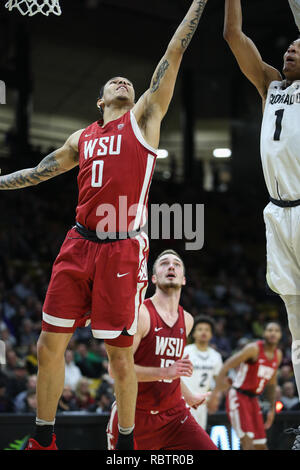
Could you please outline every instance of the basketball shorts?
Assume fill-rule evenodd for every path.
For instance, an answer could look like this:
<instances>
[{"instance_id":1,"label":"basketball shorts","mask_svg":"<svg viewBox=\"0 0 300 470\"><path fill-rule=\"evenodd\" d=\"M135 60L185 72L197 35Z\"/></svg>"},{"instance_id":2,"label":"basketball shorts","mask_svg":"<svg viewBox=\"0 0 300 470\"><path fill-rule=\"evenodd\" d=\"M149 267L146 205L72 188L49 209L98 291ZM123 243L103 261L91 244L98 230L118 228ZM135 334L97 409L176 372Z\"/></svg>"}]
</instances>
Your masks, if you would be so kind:
<instances>
[{"instance_id":1,"label":"basketball shorts","mask_svg":"<svg viewBox=\"0 0 300 470\"><path fill-rule=\"evenodd\" d=\"M266 227L267 255L267 281L270 288L275 292L282 295L300 295L300 206L285 208L279 207L270 202L264 210L264 219Z\"/></svg>"},{"instance_id":2,"label":"basketball shorts","mask_svg":"<svg viewBox=\"0 0 300 470\"><path fill-rule=\"evenodd\" d=\"M140 410L136 409L134 435L137 447L137 450L218 450L218 449L208 435L197 423L192 416L184 400L181 400L175 408L162 412L155 412ZM107 434L108 450L114 450L117 442L118 434L118 420L116 402L112 406L110 419L106 430Z\"/></svg>"},{"instance_id":3,"label":"basketball shorts","mask_svg":"<svg viewBox=\"0 0 300 470\"><path fill-rule=\"evenodd\" d=\"M226 409L229 420L239 439L241 439L246 435L252 439L253 439L253 443L259 445L267 442L262 412L257 398L248 396L240 393L231 387L226 397Z\"/></svg>"},{"instance_id":4,"label":"basketball shorts","mask_svg":"<svg viewBox=\"0 0 300 470\"><path fill-rule=\"evenodd\" d=\"M67 333L73 333L77 327L83 327L91 324L92 333L95 338L110 340L117 338L122 334L134 335L136 331L139 308L143 301L148 282L147 267L149 244L147 235L143 232L133 238L106 243L98 243L83 239L73 227L67 234L59 253L54 263L51 277L43 307L43 320L42 327L44 331Z\"/></svg>"}]
</instances>

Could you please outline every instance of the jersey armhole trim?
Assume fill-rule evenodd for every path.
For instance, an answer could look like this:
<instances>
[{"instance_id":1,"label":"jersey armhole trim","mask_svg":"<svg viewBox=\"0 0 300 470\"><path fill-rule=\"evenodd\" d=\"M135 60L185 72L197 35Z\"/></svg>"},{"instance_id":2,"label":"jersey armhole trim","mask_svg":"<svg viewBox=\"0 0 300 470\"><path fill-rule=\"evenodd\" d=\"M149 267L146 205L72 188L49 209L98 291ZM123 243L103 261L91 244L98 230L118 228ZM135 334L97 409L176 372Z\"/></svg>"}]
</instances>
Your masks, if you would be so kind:
<instances>
[{"instance_id":1,"label":"jersey armhole trim","mask_svg":"<svg viewBox=\"0 0 300 470\"><path fill-rule=\"evenodd\" d=\"M144 336L143 337L141 340L142 341L148 337L151 330L152 322L152 318L151 314L149 310L145 304L144 302L143 305L147 310L149 317L150 320L149 329L146 335Z\"/></svg>"},{"instance_id":2,"label":"jersey armhole trim","mask_svg":"<svg viewBox=\"0 0 300 470\"><path fill-rule=\"evenodd\" d=\"M82 143L84 135L84 132L85 134L87 128L86 128L84 129L83 129L78 140L78 153L80 156L80 147Z\"/></svg>"},{"instance_id":3,"label":"jersey armhole trim","mask_svg":"<svg viewBox=\"0 0 300 470\"><path fill-rule=\"evenodd\" d=\"M157 149L154 148L147 143L144 138L139 127L134 114L132 110L130 110L130 119L132 128L136 138L144 147L156 155L157 155Z\"/></svg>"}]
</instances>

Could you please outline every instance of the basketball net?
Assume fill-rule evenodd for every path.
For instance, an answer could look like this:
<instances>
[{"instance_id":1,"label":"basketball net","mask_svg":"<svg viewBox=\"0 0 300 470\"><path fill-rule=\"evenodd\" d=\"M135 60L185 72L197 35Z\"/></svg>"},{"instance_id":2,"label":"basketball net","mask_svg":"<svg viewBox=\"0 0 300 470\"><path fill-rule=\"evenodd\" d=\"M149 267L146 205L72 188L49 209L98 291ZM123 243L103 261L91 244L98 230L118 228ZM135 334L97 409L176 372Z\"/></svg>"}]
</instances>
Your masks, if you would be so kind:
<instances>
[{"instance_id":1,"label":"basketball net","mask_svg":"<svg viewBox=\"0 0 300 470\"><path fill-rule=\"evenodd\" d=\"M59 4L59 0L8 0L5 6L10 12L13 8L17 8L23 16L27 15L29 16L33 16L39 13L47 16L51 13L60 16L61 14L61 9Z\"/></svg>"}]
</instances>

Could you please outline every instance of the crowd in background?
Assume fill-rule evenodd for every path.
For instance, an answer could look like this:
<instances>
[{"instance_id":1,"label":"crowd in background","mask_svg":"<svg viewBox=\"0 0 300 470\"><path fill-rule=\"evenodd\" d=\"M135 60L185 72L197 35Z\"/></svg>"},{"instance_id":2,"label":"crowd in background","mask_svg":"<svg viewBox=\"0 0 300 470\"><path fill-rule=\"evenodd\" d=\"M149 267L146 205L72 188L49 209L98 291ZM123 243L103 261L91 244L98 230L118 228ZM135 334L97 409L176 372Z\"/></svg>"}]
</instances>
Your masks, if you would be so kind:
<instances>
[{"instance_id":1,"label":"crowd in background","mask_svg":"<svg viewBox=\"0 0 300 470\"><path fill-rule=\"evenodd\" d=\"M249 340L261 338L266 320L276 320L281 324L283 333L280 347L283 352L283 361L279 369L277 395L284 405L284 409L298 408L298 402L291 362L291 339L287 325L285 308L280 298L267 288L265 280L265 250L264 229L260 205L255 200L245 208L243 197L237 198L234 193L200 192L198 185L181 185L153 180L149 203L178 203L178 194L182 203L205 203L205 240L203 248L197 251L185 250L184 240L150 240L149 278L150 282L146 296L152 296L154 289L151 280L151 266L156 256L167 247L178 251L185 262L187 283L182 292L181 303L192 315L205 314L213 318L216 326L212 344L222 355L224 360ZM36 345L41 329L41 317L42 307L50 276L52 264L58 252L66 232L74 223L77 194L75 172L28 189L1 192L2 205L5 209L0 221L0 339L6 344L6 364L0 367L0 412L25 413L36 413L37 350ZM108 361L103 341L93 339L89 327L76 330L66 352L66 377L64 390L59 402L58 412L78 412L86 411L100 413L109 411L114 398L113 391L113 380L108 373Z\"/></svg>"}]
</instances>

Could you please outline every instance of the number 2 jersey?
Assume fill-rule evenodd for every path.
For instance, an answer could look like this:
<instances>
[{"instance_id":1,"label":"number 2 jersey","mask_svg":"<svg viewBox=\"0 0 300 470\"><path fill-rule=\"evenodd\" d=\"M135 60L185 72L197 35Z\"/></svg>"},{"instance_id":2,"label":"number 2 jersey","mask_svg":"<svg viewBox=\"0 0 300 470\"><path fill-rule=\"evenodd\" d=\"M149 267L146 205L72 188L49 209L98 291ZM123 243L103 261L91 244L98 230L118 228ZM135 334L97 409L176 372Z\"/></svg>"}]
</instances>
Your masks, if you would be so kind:
<instances>
[{"instance_id":1,"label":"number 2 jersey","mask_svg":"<svg viewBox=\"0 0 300 470\"><path fill-rule=\"evenodd\" d=\"M79 193L76 214L76 221L87 228L94 231L115 233L134 231L145 225L149 190L155 166L157 151L145 142L133 112L129 111L121 117L108 123L101 128L100 121L94 122L83 131L80 137L78 146L79 152L79 164L78 185Z\"/></svg>"},{"instance_id":2,"label":"number 2 jersey","mask_svg":"<svg viewBox=\"0 0 300 470\"><path fill-rule=\"evenodd\" d=\"M282 82L278 81L271 82L268 91L263 117L261 133L261 156L264 176L269 195L275 199L295 200L300 199L300 81L296 80L288 87L282 90Z\"/></svg>"},{"instance_id":3,"label":"number 2 jersey","mask_svg":"<svg viewBox=\"0 0 300 470\"><path fill-rule=\"evenodd\" d=\"M146 299L144 303L150 315L150 328L148 333L141 341L134 356L134 362L138 365L148 367L169 367L176 361L181 359L186 343L186 334L184 310L180 305L178 309L178 318L175 324L170 328L159 315L151 299ZM137 410L142 410L156 412L168 410L178 405L182 398L180 378L174 380L166 379L153 382L139 382L138 387L138 393L136 406Z\"/></svg>"},{"instance_id":4,"label":"number 2 jersey","mask_svg":"<svg viewBox=\"0 0 300 470\"><path fill-rule=\"evenodd\" d=\"M260 340L256 342L259 348L259 353L256 362L247 361L241 364L232 385L235 388L247 391L253 394L258 395L262 393L267 383L272 377L279 366L278 357L278 351L276 348L272 359L268 359L264 351L264 341Z\"/></svg>"},{"instance_id":5,"label":"number 2 jersey","mask_svg":"<svg viewBox=\"0 0 300 470\"><path fill-rule=\"evenodd\" d=\"M219 373L223 363L221 354L209 346L206 351L200 351L195 344L188 344L184 351L184 355L188 354L189 358L193 365L193 373L191 377L183 377L182 379L189 389L196 393L205 393L214 387L214 379Z\"/></svg>"}]
</instances>

